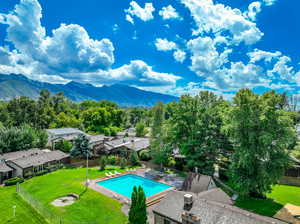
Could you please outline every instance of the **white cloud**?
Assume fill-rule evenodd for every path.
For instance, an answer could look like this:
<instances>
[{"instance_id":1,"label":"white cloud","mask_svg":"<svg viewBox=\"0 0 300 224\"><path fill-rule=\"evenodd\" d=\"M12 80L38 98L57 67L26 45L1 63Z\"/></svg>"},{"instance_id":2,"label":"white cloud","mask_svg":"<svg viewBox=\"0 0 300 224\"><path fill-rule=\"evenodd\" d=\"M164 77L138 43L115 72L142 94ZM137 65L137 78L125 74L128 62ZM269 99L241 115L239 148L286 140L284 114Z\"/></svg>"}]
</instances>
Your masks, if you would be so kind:
<instances>
[{"instance_id":1,"label":"white cloud","mask_svg":"<svg viewBox=\"0 0 300 224\"><path fill-rule=\"evenodd\" d=\"M272 70L268 70L267 72L269 76L273 78L277 75L280 76L276 78L278 78L292 82L295 82L295 73L293 69L293 67L288 65L291 61L291 58L290 58L286 56L281 56L277 62L275 64Z\"/></svg>"},{"instance_id":2,"label":"white cloud","mask_svg":"<svg viewBox=\"0 0 300 224\"><path fill-rule=\"evenodd\" d=\"M256 1L251 3L250 3L248 7L248 11L245 12L245 16L249 18L250 20L255 21L256 19L256 15L261 12L261 2Z\"/></svg>"},{"instance_id":3,"label":"white cloud","mask_svg":"<svg viewBox=\"0 0 300 224\"><path fill-rule=\"evenodd\" d=\"M196 28L193 32L194 35L197 35L211 32L216 35L223 35L225 31L227 38L231 37L233 43L237 44L241 42L245 42L247 44L252 44L260 40L263 34L257 27L255 23L249 20L243 16L242 12L238 9L233 9L228 6L224 6L223 4L216 4L211 0L181 0L182 3L189 9L194 20L196 24Z\"/></svg>"},{"instance_id":4,"label":"white cloud","mask_svg":"<svg viewBox=\"0 0 300 224\"><path fill-rule=\"evenodd\" d=\"M153 13L155 10L152 3L145 3L145 7L143 8L136 2L135 1L131 1L130 3L130 7L124 11L127 13L126 18L129 22L133 23L132 15L133 16L135 16L139 18L143 21L145 21L145 22L153 19Z\"/></svg>"},{"instance_id":5,"label":"white cloud","mask_svg":"<svg viewBox=\"0 0 300 224\"><path fill-rule=\"evenodd\" d=\"M213 39L209 37L198 37L198 38L188 41L187 46L189 50L190 50L192 54L191 58L192 64L190 68L193 71L198 75L203 77L207 77L208 76L212 73L221 68L224 64L228 62L228 56L231 52L231 50L229 49L224 51L220 53L218 52Z\"/></svg>"},{"instance_id":6,"label":"white cloud","mask_svg":"<svg viewBox=\"0 0 300 224\"><path fill-rule=\"evenodd\" d=\"M171 5L167 5L169 6L164 7L159 11L159 15L165 20L172 19L181 19L181 18L174 7Z\"/></svg>"},{"instance_id":7,"label":"white cloud","mask_svg":"<svg viewBox=\"0 0 300 224\"><path fill-rule=\"evenodd\" d=\"M64 83L71 80L83 82L90 82L94 84L114 83L119 82L130 85L151 86L174 86L180 77L169 73L161 73L153 70L153 68L140 60L135 60L126 65L113 69L111 67L114 62L114 49L113 45L109 39L94 40L90 37L85 29L79 25L73 24L68 25L62 24L59 28L53 30L51 36L46 35L45 28L41 25L42 11L41 7L37 0L21 0L12 12L5 14L0 14L0 23L7 24L7 41L11 42L14 46L16 50L10 51L8 47L0 47L0 72L6 74L16 73L23 74L32 79L49 82L60 83ZM149 10L149 4L144 8ZM144 20L144 15L141 15Z\"/></svg>"},{"instance_id":8,"label":"white cloud","mask_svg":"<svg viewBox=\"0 0 300 224\"><path fill-rule=\"evenodd\" d=\"M264 5L270 6L274 4L277 0L264 0L262 1L266 4Z\"/></svg>"},{"instance_id":9,"label":"white cloud","mask_svg":"<svg viewBox=\"0 0 300 224\"><path fill-rule=\"evenodd\" d=\"M184 51L180 50L176 50L173 54L174 59L177 61L181 63L183 63L186 58L186 53Z\"/></svg>"},{"instance_id":10,"label":"white cloud","mask_svg":"<svg viewBox=\"0 0 300 224\"><path fill-rule=\"evenodd\" d=\"M157 38L155 42L156 49L159 51L166 51L175 50L177 47L176 43L171 41L166 40L168 39Z\"/></svg>"},{"instance_id":11,"label":"white cloud","mask_svg":"<svg viewBox=\"0 0 300 224\"><path fill-rule=\"evenodd\" d=\"M130 15L126 14L126 20L132 24L134 24L134 20L133 19Z\"/></svg>"},{"instance_id":12,"label":"white cloud","mask_svg":"<svg viewBox=\"0 0 300 224\"><path fill-rule=\"evenodd\" d=\"M277 59L280 55L281 57L282 53L278 51L274 52L269 52L257 49L254 49L254 51L250 52L247 54L250 58L250 62L253 63L255 63L262 60L266 62L270 62L274 59Z\"/></svg>"}]
</instances>

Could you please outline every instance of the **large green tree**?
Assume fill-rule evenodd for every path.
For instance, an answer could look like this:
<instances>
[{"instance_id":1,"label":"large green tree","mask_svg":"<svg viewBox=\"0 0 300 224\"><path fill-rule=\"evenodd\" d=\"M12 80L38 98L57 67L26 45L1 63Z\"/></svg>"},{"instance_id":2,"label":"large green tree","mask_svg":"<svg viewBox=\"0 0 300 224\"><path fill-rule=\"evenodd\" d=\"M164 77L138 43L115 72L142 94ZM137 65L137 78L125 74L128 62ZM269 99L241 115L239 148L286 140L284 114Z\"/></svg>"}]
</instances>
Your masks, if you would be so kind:
<instances>
[{"instance_id":1,"label":"large green tree","mask_svg":"<svg viewBox=\"0 0 300 224\"><path fill-rule=\"evenodd\" d=\"M188 168L192 170L197 167L201 173L211 175L214 173L214 166L217 162L219 156L223 150L227 150L229 144L226 137L221 133L222 119L222 109L224 106L224 100L210 92L205 91L198 93L200 94L194 97L190 96L182 96L180 100L174 108L173 115L170 119L169 123L172 125L172 129L173 140L179 148L181 154L185 155Z\"/></svg>"},{"instance_id":2,"label":"large green tree","mask_svg":"<svg viewBox=\"0 0 300 224\"><path fill-rule=\"evenodd\" d=\"M131 198L131 204L129 214L129 224L146 224L147 222L147 218L146 201L146 197L142 187L140 185L138 188L135 186L134 186Z\"/></svg>"},{"instance_id":3,"label":"large green tree","mask_svg":"<svg viewBox=\"0 0 300 224\"><path fill-rule=\"evenodd\" d=\"M261 96L248 89L242 89L235 96L232 107L226 112L224 130L230 137L234 147L234 151L230 168L231 174L231 178L239 192L246 195L259 196L263 196L266 192L270 191L273 184L277 184L279 180L284 173L285 169L289 167L290 163L290 158L287 149L289 145L294 141L295 132L291 113L286 111L282 108L282 96L273 91L267 92Z\"/></svg>"},{"instance_id":4,"label":"large green tree","mask_svg":"<svg viewBox=\"0 0 300 224\"><path fill-rule=\"evenodd\" d=\"M87 157L91 158L93 156L92 153L91 146L89 140L87 136L83 134L81 134L76 138L74 142L73 147L70 152L70 154L74 157Z\"/></svg>"}]
</instances>

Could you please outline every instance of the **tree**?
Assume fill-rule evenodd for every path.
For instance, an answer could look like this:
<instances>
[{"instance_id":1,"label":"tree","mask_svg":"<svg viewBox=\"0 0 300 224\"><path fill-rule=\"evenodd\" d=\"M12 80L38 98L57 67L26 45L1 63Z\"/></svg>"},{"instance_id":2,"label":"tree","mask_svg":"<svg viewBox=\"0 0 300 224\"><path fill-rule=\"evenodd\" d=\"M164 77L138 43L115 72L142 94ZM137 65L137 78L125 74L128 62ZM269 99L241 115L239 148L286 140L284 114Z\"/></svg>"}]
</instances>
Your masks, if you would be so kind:
<instances>
[{"instance_id":1,"label":"tree","mask_svg":"<svg viewBox=\"0 0 300 224\"><path fill-rule=\"evenodd\" d=\"M100 170L103 170L101 171L105 170L106 166L108 161L107 162L107 157L105 156L101 156L100 161L99 159Z\"/></svg>"},{"instance_id":2,"label":"tree","mask_svg":"<svg viewBox=\"0 0 300 224\"><path fill-rule=\"evenodd\" d=\"M134 186L131 198L131 204L129 214L129 224L146 224L147 222L147 218L146 201L146 197L142 187L140 185L138 188L135 186Z\"/></svg>"},{"instance_id":3,"label":"tree","mask_svg":"<svg viewBox=\"0 0 300 224\"><path fill-rule=\"evenodd\" d=\"M250 89L242 89L236 95L233 101L233 106L229 108L225 115L224 125L224 130L230 138L233 144L234 150L230 167L231 178L237 189L241 194L259 197L263 197L267 192L271 191L271 186L277 184L286 169L290 164L290 158L287 149L290 143L293 142L295 137L295 132L291 113L283 109L280 105L282 102L282 97L273 91L267 92L261 96L254 94Z\"/></svg>"},{"instance_id":4,"label":"tree","mask_svg":"<svg viewBox=\"0 0 300 224\"><path fill-rule=\"evenodd\" d=\"M136 137L142 137L146 135L147 133L147 131L144 123L142 122L138 122L136 125Z\"/></svg>"},{"instance_id":5,"label":"tree","mask_svg":"<svg viewBox=\"0 0 300 224\"><path fill-rule=\"evenodd\" d=\"M69 153L72 148L72 143L70 141L66 140L61 140L57 142L55 142L55 149L58 150L62 151L66 153Z\"/></svg>"},{"instance_id":6,"label":"tree","mask_svg":"<svg viewBox=\"0 0 300 224\"><path fill-rule=\"evenodd\" d=\"M129 160L130 160L131 165L135 166L136 165L140 165L140 163L138 155L136 151L132 151L130 154Z\"/></svg>"},{"instance_id":7,"label":"tree","mask_svg":"<svg viewBox=\"0 0 300 224\"><path fill-rule=\"evenodd\" d=\"M124 169L125 168L127 164L127 160L125 158L121 157L119 163L121 169Z\"/></svg>"},{"instance_id":8,"label":"tree","mask_svg":"<svg viewBox=\"0 0 300 224\"><path fill-rule=\"evenodd\" d=\"M74 157L87 157L91 158L92 156L91 148L90 145L89 140L87 136L83 134L81 134L76 138L72 149L71 150L71 155Z\"/></svg>"},{"instance_id":9,"label":"tree","mask_svg":"<svg viewBox=\"0 0 300 224\"><path fill-rule=\"evenodd\" d=\"M185 155L185 159L188 167L192 171L196 166L200 172L209 175L213 175L214 171L214 165L218 162L218 158L222 151L228 147L228 143L227 139L221 131L222 123L222 110L224 103L223 99L207 91L202 91L196 97L187 96L182 96L179 102L174 107L173 115L169 120L172 130L170 133L173 135L173 141L178 147L181 154Z\"/></svg>"}]
</instances>

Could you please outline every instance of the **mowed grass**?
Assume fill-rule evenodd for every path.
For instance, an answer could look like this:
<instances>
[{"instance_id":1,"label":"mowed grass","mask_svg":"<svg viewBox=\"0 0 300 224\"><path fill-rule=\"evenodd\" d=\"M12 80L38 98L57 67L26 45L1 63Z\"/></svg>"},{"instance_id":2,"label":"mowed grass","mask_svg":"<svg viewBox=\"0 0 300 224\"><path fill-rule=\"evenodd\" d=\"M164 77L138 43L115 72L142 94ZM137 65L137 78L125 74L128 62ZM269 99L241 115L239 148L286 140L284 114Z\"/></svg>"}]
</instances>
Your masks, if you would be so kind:
<instances>
[{"instance_id":1,"label":"mowed grass","mask_svg":"<svg viewBox=\"0 0 300 224\"><path fill-rule=\"evenodd\" d=\"M85 181L86 169L82 168L76 169L64 169L38 177L35 177L21 184L21 186L25 189L51 211L60 217L62 217L66 220L70 221L70 223L75 222L90 222L94 223L117 224L126 223L127 217L121 212L121 203L113 199L91 189L85 190L85 186L81 183ZM81 195L80 199L73 204L65 207L56 207L50 204L52 201L58 198L71 193ZM100 171L97 169L89 169L89 179L95 179L103 176L107 171Z\"/></svg>"},{"instance_id":2,"label":"mowed grass","mask_svg":"<svg viewBox=\"0 0 300 224\"><path fill-rule=\"evenodd\" d=\"M269 216L274 216L284 205L288 203L300 206L300 187L284 185L275 185L272 190L272 192L267 194L267 199L260 199L249 197L239 197L236 202L235 205L239 207L259 214Z\"/></svg>"},{"instance_id":3,"label":"mowed grass","mask_svg":"<svg viewBox=\"0 0 300 224\"><path fill-rule=\"evenodd\" d=\"M36 211L18 196L16 192L15 186L11 186L13 187L0 187L0 223L3 224L47 224L43 217L40 216ZM13 211L12 206L16 206L16 215L17 216L13 217Z\"/></svg>"}]
</instances>

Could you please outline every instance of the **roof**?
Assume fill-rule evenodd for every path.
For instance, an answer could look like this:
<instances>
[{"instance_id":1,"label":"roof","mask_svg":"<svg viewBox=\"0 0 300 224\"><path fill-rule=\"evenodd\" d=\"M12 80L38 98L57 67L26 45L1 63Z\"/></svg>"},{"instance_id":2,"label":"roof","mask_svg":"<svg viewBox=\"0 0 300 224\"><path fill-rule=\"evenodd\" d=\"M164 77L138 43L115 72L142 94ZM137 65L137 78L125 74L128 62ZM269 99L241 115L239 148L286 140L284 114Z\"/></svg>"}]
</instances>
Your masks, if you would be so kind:
<instances>
[{"instance_id":1,"label":"roof","mask_svg":"<svg viewBox=\"0 0 300 224\"><path fill-rule=\"evenodd\" d=\"M43 153L38 154L30 155L29 156L11 160L10 161L18 166L22 168L27 168L29 167L41 165L52 161L61 160L69 157L69 155L63 152L58 150L52 151L48 152L50 151L39 150L43 152Z\"/></svg>"},{"instance_id":2,"label":"roof","mask_svg":"<svg viewBox=\"0 0 300 224\"><path fill-rule=\"evenodd\" d=\"M7 164L3 161L0 161L0 172L6 172L13 171L13 169L6 165Z\"/></svg>"},{"instance_id":3,"label":"roof","mask_svg":"<svg viewBox=\"0 0 300 224\"><path fill-rule=\"evenodd\" d=\"M104 141L105 138L110 138L103 135L89 135L90 142L91 144L96 143L102 141Z\"/></svg>"},{"instance_id":4,"label":"roof","mask_svg":"<svg viewBox=\"0 0 300 224\"><path fill-rule=\"evenodd\" d=\"M285 222L272 218L263 216L243 210L237 207L221 202L213 201L219 199L214 197L215 189L211 193L201 194L196 195L192 193L193 197L193 204L188 212L198 216L201 220L201 224L284 224ZM181 216L184 211L184 196L187 192L174 191L170 191L164 199L158 203L156 207L153 210L153 212L171 219L179 223L183 222Z\"/></svg>"},{"instance_id":5,"label":"roof","mask_svg":"<svg viewBox=\"0 0 300 224\"><path fill-rule=\"evenodd\" d=\"M150 142L149 139L145 138L138 138L130 137L127 137L123 138L117 139L110 141L106 142L105 145L106 149L110 150L121 147L125 147L128 149L138 151L148 148L150 146Z\"/></svg>"},{"instance_id":6,"label":"roof","mask_svg":"<svg viewBox=\"0 0 300 224\"><path fill-rule=\"evenodd\" d=\"M33 149L25 150L13 152L7 153L0 155L0 160L12 160L16 159L30 156L39 154L44 153L42 150L35 148Z\"/></svg>"},{"instance_id":7,"label":"roof","mask_svg":"<svg viewBox=\"0 0 300 224\"><path fill-rule=\"evenodd\" d=\"M128 136L132 137L136 135L136 131L135 128L129 128L127 129L126 129L123 131L117 133L117 136L125 136L126 132L128 135Z\"/></svg>"},{"instance_id":8,"label":"roof","mask_svg":"<svg viewBox=\"0 0 300 224\"><path fill-rule=\"evenodd\" d=\"M131 143L125 145L125 147L130 149L133 150L138 151L149 148L150 144L150 143L149 139L144 138L142 139L138 139L133 142L129 142Z\"/></svg>"},{"instance_id":9,"label":"roof","mask_svg":"<svg viewBox=\"0 0 300 224\"><path fill-rule=\"evenodd\" d=\"M61 128L57 129L47 129L46 131L51 135L56 136L73 135L85 134L85 133L78 129L74 128Z\"/></svg>"},{"instance_id":10,"label":"roof","mask_svg":"<svg viewBox=\"0 0 300 224\"><path fill-rule=\"evenodd\" d=\"M196 173L189 173L185 180L184 181L182 188L183 191L187 191L195 193L199 193L205 191L207 191L209 186L212 181L213 183L213 178L210 176L205 175Z\"/></svg>"}]
</instances>

